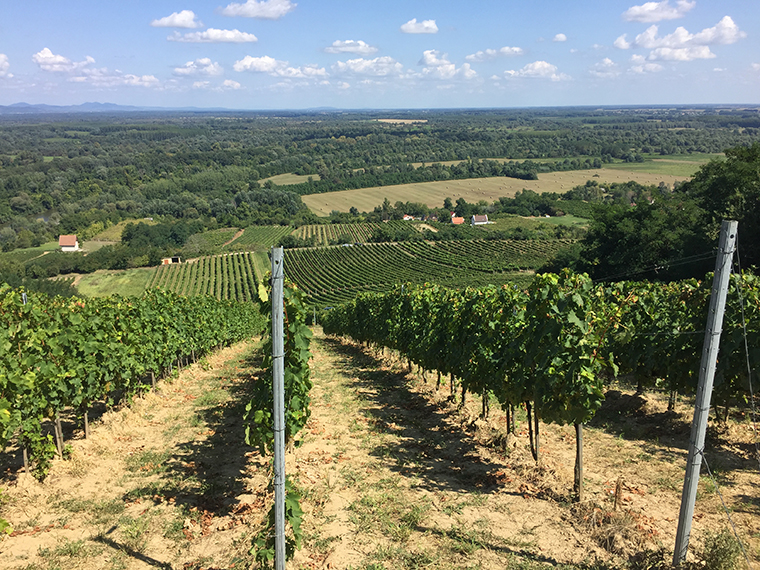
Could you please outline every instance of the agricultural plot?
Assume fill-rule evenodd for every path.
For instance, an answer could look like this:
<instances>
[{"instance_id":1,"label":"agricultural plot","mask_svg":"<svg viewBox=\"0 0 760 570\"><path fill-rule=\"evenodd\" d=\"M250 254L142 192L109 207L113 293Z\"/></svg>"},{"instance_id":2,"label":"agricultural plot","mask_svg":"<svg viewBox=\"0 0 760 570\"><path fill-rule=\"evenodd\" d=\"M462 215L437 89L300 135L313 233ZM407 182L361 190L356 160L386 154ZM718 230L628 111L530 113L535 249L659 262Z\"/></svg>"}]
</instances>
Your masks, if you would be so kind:
<instances>
[{"instance_id":1,"label":"agricultural plot","mask_svg":"<svg viewBox=\"0 0 760 570\"><path fill-rule=\"evenodd\" d=\"M226 251L252 251L265 249L276 245L281 238L292 233L294 229L290 226L249 226L243 230L241 234L232 241L221 248Z\"/></svg>"},{"instance_id":2,"label":"agricultural plot","mask_svg":"<svg viewBox=\"0 0 760 570\"><path fill-rule=\"evenodd\" d=\"M369 244L359 246L285 250L285 273L311 296L317 305L328 306L353 298L358 292L387 290L395 284L405 282L418 283L433 282L452 287L477 286L513 282L522 284L530 279L531 274L523 272L538 267L560 248L572 242L567 240L527 241L499 240L477 240L473 241L429 244L424 242Z\"/></svg>"},{"instance_id":3,"label":"agricultural plot","mask_svg":"<svg viewBox=\"0 0 760 570\"><path fill-rule=\"evenodd\" d=\"M344 236L350 238L350 243L363 243L369 241L374 230L380 227L380 223L359 223L355 224L331 224L327 225L319 224L302 226L295 231L294 235L299 238L304 239L315 238L315 245L327 245Z\"/></svg>"},{"instance_id":4,"label":"agricultural plot","mask_svg":"<svg viewBox=\"0 0 760 570\"><path fill-rule=\"evenodd\" d=\"M471 203L476 203L481 200L492 202L503 196L514 197L515 193L524 189L529 189L539 193L548 192L563 193L590 180L597 180L601 183L627 182L632 180L647 185L657 185L661 182L671 186L677 181L687 180L691 176L667 174L659 171L662 167L658 167L658 172L636 171L631 169L611 168L541 173L538 180L524 180L502 177L441 181L377 187L309 195L302 197L303 202L317 215L328 216L332 209L347 213L353 205L361 211L371 211L387 197L392 204L398 201L422 202L430 207L440 207L447 196L455 201L460 197ZM698 165L694 163L694 171L698 170Z\"/></svg>"},{"instance_id":5,"label":"agricultural plot","mask_svg":"<svg viewBox=\"0 0 760 570\"><path fill-rule=\"evenodd\" d=\"M563 239L559 240L481 240L433 242L404 242L399 245L414 256L427 259L451 267L482 272L499 272L537 269L562 248L572 244L574 240Z\"/></svg>"},{"instance_id":6,"label":"agricultural plot","mask_svg":"<svg viewBox=\"0 0 760 570\"><path fill-rule=\"evenodd\" d=\"M149 288L156 287L175 292L185 296L208 295L221 299L248 301L258 298L257 289L257 279L254 267L253 253L245 252L203 257L194 262L158 267L148 285Z\"/></svg>"}]
</instances>

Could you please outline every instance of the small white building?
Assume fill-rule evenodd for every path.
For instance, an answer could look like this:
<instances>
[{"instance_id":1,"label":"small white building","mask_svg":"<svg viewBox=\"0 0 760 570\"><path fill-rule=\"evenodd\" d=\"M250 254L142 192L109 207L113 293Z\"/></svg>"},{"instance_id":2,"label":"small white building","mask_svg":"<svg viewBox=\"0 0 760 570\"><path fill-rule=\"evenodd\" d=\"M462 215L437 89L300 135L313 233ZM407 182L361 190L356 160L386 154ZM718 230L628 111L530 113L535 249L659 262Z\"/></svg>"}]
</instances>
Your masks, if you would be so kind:
<instances>
[{"instance_id":1,"label":"small white building","mask_svg":"<svg viewBox=\"0 0 760 570\"><path fill-rule=\"evenodd\" d=\"M471 226L480 225L484 225L489 223L487 215L472 215L471 218Z\"/></svg>"},{"instance_id":2,"label":"small white building","mask_svg":"<svg viewBox=\"0 0 760 570\"><path fill-rule=\"evenodd\" d=\"M78 242L76 235L59 235L59 246L63 252L72 252L80 250Z\"/></svg>"}]
</instances>

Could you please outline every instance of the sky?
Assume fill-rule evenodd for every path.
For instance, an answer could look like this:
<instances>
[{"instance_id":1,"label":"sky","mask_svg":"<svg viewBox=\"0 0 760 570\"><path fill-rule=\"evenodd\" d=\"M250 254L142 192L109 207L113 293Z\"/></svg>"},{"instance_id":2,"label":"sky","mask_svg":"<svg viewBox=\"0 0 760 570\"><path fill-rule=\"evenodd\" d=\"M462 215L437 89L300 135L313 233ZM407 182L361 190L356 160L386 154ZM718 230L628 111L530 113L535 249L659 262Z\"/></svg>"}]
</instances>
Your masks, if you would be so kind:
<instances>
[{"instance_id":1,"label":"sky","mask_svg":"<svg viewBox=\"0 0 760 570\"><path fill-rule=\"evenodd\" d=\"M0 5L0 106L19 102L66 105L96 102L143 106L248 109L308 109L324 107L347 109L471 108L600 105L760 104L760 2L756 0L669 0L635 3L630 0L241 0L1 0Z\"/></svg>"}]
</instances>

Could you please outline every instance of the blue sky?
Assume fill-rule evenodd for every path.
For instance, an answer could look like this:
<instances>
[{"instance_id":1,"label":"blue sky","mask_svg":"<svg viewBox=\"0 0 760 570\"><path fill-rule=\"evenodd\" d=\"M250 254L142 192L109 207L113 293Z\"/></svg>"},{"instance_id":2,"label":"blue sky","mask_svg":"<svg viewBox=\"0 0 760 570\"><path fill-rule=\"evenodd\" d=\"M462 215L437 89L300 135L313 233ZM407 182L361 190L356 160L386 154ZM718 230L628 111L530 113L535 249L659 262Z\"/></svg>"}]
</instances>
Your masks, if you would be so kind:
<instances>
[{"instance_id":1,"label":"blue sky","mask_svg":"<svg viewBox=\"0 0 760 570\"><path fill-rule=\"evenodd\" d=\"M535 106L760 103L760 3L756 0L669 0L639 3L615 0L472 0L466 1L420 0L240 0L236 2L199 0L25 0L18 2L4 1L0 7L0 105L21 102L64 105L95 101L130 105L220 107L240 109L371 108L510 107Z\"/></svg>"}]
</instances>

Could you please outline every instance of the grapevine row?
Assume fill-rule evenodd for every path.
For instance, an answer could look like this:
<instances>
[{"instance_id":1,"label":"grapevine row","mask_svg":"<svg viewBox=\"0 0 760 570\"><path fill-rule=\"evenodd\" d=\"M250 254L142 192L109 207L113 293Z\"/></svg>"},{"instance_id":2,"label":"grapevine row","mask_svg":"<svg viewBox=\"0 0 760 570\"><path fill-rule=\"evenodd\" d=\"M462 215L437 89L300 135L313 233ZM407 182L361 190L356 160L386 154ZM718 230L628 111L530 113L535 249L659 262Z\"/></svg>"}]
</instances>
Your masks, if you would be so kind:
<instances>
[{"instance_id":1,"label":"grapevine row","mask_svg":"<svg viewBox=\"0 0 760 570\"><path fill-rule=\"evenodd\" d=\"M115 391L132 394L148 374L161 375L177 361L204 355L215 347L228 344L259 332L264 324L255 305L220 301L206 297L190 298L159 290L148 291L141 298L63 299L22 293L3 284L0 288L0 402L0 443L3 447L12 435L18 431L20 445L31 449L38 459L45 455L45 441L40 426L45 418L51 419L60 411L69 407L84 412L96 401Z\"/></svg>"},{"instance_id":2,"label":"grapevine row","mask_svg":"<svg viewBox=\"0 0 760 570\"><path fill-rule=\"evenodd\" d=\"M691 281L673 284L625 283L607 286L593 285L588 276L568 273L538 275L526 290L508 287L453 291L438 286L398 287L386 294L361 294L354 300L326 313L322 318L325 333L343 335L395 349L426 370L437 370L439 374L458 379L463 393L493 394L509 414L515 405L525 404L529 417L531 448L537 461L539 457L539 418L551 423L575 424L578 443L575 489L580 497L582 490L582 424L588 422L603 403L603 374L634 374L641 378L639 385L665 383L670 389L693 393L696 387L710 283ZM747 382L742 307L750 347L760 346L760 280L752 276L733 276L715 384L714 402L725 405L737 402L746 392ZM754 349L753 360L760 357L760 351Z\"/></svg>"}]
</instances>

